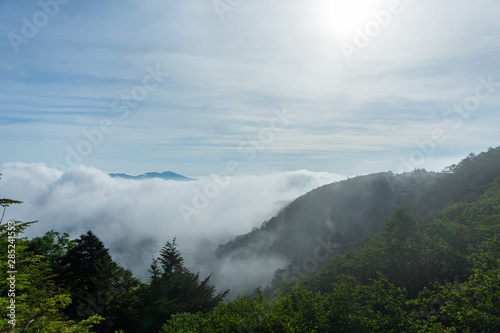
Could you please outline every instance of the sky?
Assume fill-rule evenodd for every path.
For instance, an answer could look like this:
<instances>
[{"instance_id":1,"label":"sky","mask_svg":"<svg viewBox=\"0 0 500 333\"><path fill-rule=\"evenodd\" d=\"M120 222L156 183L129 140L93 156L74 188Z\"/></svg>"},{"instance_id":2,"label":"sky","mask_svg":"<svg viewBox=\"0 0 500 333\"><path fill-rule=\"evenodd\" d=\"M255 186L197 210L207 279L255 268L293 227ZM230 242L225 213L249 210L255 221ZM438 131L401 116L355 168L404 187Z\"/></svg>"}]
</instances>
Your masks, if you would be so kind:
<instances>
[{"instance_id":1,"label":"sky","mask_svg":"<svg viewBox=\"0 0 500 333\"><path fill-rule=\"evenodd\" d=\"M464 1L356 0L343 1L309 0L266 1L262 0L88 1L60 0L18 1L4 0L0 5L0 163L44 163L47 167L67 171L80 164L107 172L139 173L170 170L187 176L198 177L226 170L228 163L238 163L242 176L299 170L326 172L348 176L391 170L397 173L419 168L438 171L471 153L479 153L499 144L500 66L498 59L500 52L500 2L493 0Z\"/></svg>"}]
</instances>

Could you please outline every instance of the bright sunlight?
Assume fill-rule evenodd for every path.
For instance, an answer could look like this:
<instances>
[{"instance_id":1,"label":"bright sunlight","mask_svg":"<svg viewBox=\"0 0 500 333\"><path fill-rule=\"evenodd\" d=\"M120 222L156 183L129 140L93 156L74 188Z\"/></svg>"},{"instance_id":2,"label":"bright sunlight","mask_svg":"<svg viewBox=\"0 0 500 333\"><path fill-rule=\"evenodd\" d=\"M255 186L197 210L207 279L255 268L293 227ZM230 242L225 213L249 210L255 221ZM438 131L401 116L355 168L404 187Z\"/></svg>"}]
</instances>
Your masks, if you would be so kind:
<instances>
[{"instance_id":1,"label":"bright sunlight","mask_svg":"<svg viewBox=\"0 0 500 333\"><path fill-rule=\"evenodd\" d=\"M313 16L318 29L321 33L340 38L345 38L351 36L353 29L357 26L363 25L370 17L370 13L382 5L384 1L376 0L315 0L311 2L313 12Z\"/></svg>"}]
</instances>

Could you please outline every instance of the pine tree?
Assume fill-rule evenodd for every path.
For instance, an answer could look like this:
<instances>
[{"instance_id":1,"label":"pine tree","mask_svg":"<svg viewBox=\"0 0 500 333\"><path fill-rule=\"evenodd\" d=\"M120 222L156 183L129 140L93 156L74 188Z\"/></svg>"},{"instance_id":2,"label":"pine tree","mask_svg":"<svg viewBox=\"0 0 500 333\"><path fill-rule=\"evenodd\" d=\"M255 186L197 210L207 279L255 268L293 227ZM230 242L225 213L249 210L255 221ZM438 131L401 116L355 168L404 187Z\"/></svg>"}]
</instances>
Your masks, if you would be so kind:
<instances>
[{"instance_id":1,"label":"pine tree","mask_svg":"<svg viewBox=\"0 0 500 333\"><path fill-rule=\"evenodd\" d=\"M96 314L103 316L107 321L96 329L101 332L112 332L111 328L118 324L113 322L113 315L115 311L111 311L114 302L119 302L119 298L123 296L129 290L135 287L138 283L137 279L133 278L130 272L122 268L112 260L109 251L98 237L90 231L74 241L76 245L68 251L61 261L62 269L60 276L60 282L69 288L73 301L66 311L72 319L78 319Z\"/></svg>"},{"instance_id":2,"label":"pine tree","mask_svg":"<svg viewBox=\"0 0 500 333\"><path fill-rule=\"evenodd\" d=\"M141 324L136 331L130 332L157 332L162 326L173 314L187 312L193 313L210 311L218 305L228 293L228 290L215 295L215 287L210 284L210 276L200 282L199 273L195 274L189 271L184 265L184 260L176 246L176 238L172 242L168 241L160 252L160 256L153 260L150 271L150 284L143 296L142 307L144 311Z\"/></svg>"},{"instance_id":3,"label":"pine tree","mask_svg":"<svg viewBox=\"0 0 500 333\"><path fill-rule=\"evenodd\" d=\"M160 256L158 259L162 266L164 276L165 275L170 275L176 273L182 273L187 269L183 266L184 260L181 255L179 250L177 250L176 245L176 238L174 238L172 242L167 242L160 252Z\"/></svg>"}]
</instances>

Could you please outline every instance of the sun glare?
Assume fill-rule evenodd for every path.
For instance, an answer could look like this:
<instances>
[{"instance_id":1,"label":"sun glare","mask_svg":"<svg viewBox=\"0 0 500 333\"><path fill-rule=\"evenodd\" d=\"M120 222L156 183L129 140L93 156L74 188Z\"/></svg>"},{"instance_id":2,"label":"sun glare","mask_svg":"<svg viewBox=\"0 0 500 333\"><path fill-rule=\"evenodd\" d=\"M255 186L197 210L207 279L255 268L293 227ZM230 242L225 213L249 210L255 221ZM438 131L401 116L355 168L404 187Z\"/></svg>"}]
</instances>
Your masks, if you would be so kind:
<instances>
[{"instance_id":1,"label":"sun glare","mask_svg":"<svg viewBox=\"0 0 500 333\"><path fill-rule=\"evenodd\" d=\"M370 18L371 11L377 8L381 1L377 0L315 0L310 3L313 9L313 19L315 20L314 24L321 33L340 38L344 38L350 36L356 26L363 25L366 20Z\"/></svg>"}]
</instances>

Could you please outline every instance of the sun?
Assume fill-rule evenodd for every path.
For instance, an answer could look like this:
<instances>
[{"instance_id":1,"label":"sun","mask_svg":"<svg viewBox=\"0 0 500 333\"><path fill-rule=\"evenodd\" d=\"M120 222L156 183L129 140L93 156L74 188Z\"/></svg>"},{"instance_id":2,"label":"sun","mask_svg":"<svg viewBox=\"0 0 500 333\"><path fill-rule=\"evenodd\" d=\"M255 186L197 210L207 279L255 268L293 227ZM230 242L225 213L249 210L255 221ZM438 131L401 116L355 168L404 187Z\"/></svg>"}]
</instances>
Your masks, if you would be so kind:
<instances>
[{"instance_id":1,"label":"sun","mask_svg":"<svg viewBox=\"0 0 500 333\"><path fill-rule=\"evenodd\" d=\"M352 34L356 26L362 26L370 17L371 12L377 8L381 2L380 0L312 0L310 3L313 14L312 18L314 21L313 23L318 31L324 34L340 38L346 38Z\"/></svg>"}]
</instances>

